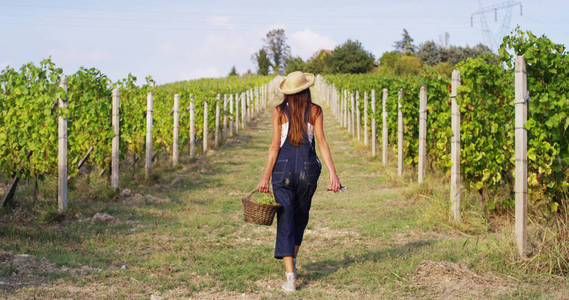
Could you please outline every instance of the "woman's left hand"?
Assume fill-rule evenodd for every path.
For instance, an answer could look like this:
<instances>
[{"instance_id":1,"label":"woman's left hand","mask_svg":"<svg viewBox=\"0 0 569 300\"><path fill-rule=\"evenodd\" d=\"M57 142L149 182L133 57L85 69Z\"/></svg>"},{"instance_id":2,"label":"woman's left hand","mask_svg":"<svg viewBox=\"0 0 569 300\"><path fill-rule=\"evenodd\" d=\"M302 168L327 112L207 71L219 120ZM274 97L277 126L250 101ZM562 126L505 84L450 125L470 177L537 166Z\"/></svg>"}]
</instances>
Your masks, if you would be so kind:
<instances>
[{"instance_id":1,"label":"woman's left hand","mask_svg":"<svg viewBox=\"0 0 569 300\"><path fill-rule=\"evenodd\" d=\"M269 191L269 180L262 178L258 184L257 187L257 191L264 193L268 193Z\"/></svg>"}]
</instances>

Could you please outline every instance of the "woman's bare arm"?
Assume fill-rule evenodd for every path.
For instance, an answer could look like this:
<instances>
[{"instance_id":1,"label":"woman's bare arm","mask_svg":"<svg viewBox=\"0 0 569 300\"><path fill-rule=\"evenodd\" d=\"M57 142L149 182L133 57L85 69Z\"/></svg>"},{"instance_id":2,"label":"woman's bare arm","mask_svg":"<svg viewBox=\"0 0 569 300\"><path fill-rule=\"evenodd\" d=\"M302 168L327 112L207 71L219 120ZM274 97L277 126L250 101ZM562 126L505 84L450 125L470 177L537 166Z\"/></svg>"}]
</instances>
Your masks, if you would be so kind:
<instances>
[{"instance_id":1,"label":"woman's bare arm","mask_svg":"<svg viewBox=\"0 0 569 300\"><path fill-rule=\"evenodd\" d=\"M278 156L280 145L281 131L281 127L279 123L280 115L278 108L275 108L272 115L273 123L273 130L272 141L269 149L267 163L262 177L256 189L260 192L269 192L269 183L274 165Z\"/></svg>"},{"instance_id":2,"label":"woman's bare arm","mask_svg":"<svg viewBox=\"0 0 569 300\"><path fill-rule=\"evenodd\" d=\"M329 171L330 177L330 184L328 190L336 192L340 191L341 184L337 175L335 167L330 150L329 146L326 140L323 127L323 111L317 117L315 121L314 129L317 143L319 150L323 160Z\"/></svg>"}]
</instances>

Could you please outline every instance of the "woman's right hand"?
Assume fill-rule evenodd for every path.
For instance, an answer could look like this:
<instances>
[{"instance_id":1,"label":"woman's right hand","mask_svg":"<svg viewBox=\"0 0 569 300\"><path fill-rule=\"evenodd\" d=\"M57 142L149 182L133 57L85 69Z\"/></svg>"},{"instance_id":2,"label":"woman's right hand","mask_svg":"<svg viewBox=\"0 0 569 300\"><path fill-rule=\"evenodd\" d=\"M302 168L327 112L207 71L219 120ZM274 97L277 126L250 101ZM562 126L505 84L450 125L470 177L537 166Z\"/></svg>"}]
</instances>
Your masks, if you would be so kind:
<instances>
[{"instance_id":1,"label":"woman's right hand","mask_svg":"<svg viewBox=\"0 0 569 300\"><path fill-rule=\"evenodd\" d=\"M269 180L264 178L262 178L258 184L257 187L257 191L264 193L268 193L269 191Z\"/></svg>"},{"instance_id":2,"label":"woman's right hand","mask_svg":"<svg viewBox=\"0 0 569 300\"><path fill-rule=\"evenodd\" d=\"M341 184L339 178L336 174L330 174L330 184L328 187L328 191L339 192L341 187Z\"/></svg>"}]
</instances>

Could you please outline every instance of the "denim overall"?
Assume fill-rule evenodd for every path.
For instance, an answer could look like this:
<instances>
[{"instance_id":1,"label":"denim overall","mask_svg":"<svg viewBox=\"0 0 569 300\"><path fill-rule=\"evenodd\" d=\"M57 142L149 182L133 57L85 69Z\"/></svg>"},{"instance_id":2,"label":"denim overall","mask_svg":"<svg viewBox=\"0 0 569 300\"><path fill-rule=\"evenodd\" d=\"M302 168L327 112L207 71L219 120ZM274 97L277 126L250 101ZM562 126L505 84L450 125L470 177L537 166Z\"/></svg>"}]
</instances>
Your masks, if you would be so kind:
<instances>
[{"instance_id":1,"label":"denim overall","mask_svg":"<svg viewBox=\"0 0 569 300\"><path fill-rule=\"evenodd\" d=\"M274 257L280 259L286 256L294 256L294 246L301 244L303 236L309 217L309 211L311 204L311 200L317 186L317 181L321 172L321 164L316 154L314 140L310 143L307 137L301 145L297 146L292 145L289 141L289 136L287 133L287 137L279 152L272 174L272 183L273 191L276 201L282 205L277 212L277 233ZM305 113L305 122L308 122L310 110L310 104ZM289 121L291 122L289 111L285 111ZM288 127L290 132L291 123Z\"/></svg>"}]
</instances>

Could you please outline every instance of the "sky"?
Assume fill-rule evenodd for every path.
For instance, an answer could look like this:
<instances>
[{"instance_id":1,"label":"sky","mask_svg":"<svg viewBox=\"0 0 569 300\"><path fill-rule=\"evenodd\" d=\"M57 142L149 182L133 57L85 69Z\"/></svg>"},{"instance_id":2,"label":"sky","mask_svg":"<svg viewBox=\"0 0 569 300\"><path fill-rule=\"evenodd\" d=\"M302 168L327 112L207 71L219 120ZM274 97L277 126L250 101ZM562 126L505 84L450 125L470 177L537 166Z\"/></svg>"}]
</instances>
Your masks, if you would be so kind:
<instances>
[{"instance_id":1,"label":"sky","mask_svg":"<svg viewBox=\"0 0 569 300\"><path fill-rule=\"evenodd\" d=\"M265 34L271 29L284 28L293 55L307 59L320 49L331 49L349 39L356 39L377 58L384 52L393 50L393 42L400 39L402 31L405 27L417 44L429 40L440 42L445 32L449 32L449 44L463 46L483 43L492 45L491 41L518 25L539 35L544 34L557 43L569 45L569 1L553 0L534 1L450 0L301 1L221 1L211 0L207 1L101 0L96 1L30 0L0 0L0 69L10 66L17 68L28 62L39 63L42 59L50 57L68 74L75 73L81 66L97 68L114 80L122 79L131 73L141 79L149 74L159 83L206 77L221 77L228 74L233 65L239 73L257 69L251 55L262 47ZM507 2L523 4L507 9L480 15L475 13L482 8ZM505 21L510 12L510 23Z\"/></svg>"}]
</instances>

